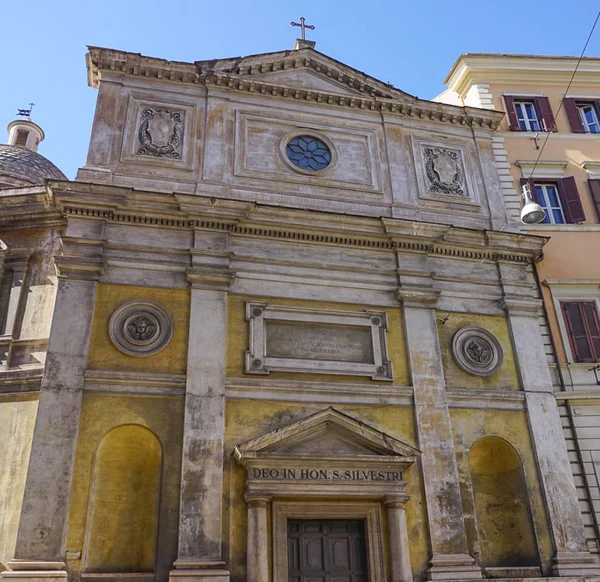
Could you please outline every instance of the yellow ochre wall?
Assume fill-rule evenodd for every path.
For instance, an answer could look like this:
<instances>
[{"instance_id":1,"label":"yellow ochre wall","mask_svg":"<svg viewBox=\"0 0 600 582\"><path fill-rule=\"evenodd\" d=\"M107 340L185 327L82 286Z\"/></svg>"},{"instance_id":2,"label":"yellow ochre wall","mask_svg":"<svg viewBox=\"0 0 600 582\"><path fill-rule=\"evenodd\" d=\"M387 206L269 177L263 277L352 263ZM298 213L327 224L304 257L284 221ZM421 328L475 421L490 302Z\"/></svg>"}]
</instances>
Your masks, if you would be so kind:
<instances>
[{"instance_id":1,"label":"yellow ochre wall","mask_svg":"<svg viewBox=\"0 0 600 582\"><path fill-rule=\"evenodd\" d=\"M127 554L127 548L120 554L124 564L137 564L136 570L147 570L154 550L151 546L156 545L156 579L166 580L177 554L178 520L184 405L184 396L157 396L136 393L136 385L122 387L124 393L85 392L83 398L74 473L67 546L70 558L68 566L72 572L85 571L86 567L97 571L132 570L118 565L111 553L108 529L112 528L121 539L114 539L114 547L127 546L127 541L138 533L126 529L139 527L154 528L158 522L158 538L155 543L150 534L145 545L138 547L136 557ZM88 361L88 369L118 372L137 372L141 374L185 374L187 366L187 349L189 318L189 291L183 290L99 284L96 296ZM142 435L133 427L144 427L158 440L160 451L150 444L151 438L137 444L155 459L138 467L138 472L148 471L148 479L156 483L154 468L160 461L158 516L144 514L128 525L114 521L111 510L126 502L116 496L132 495L131 504L138 506L133 489L120 489L107 471L97 472L98 451L104 437L127 439L129 434ZM109 338L108 323L111 315L121 304L135 300L149 301L162 305L173 318L173 336L168 346L156 355L141 358L129 356L116 349ZM100 458L100 466L114 458L115 471L126 472L128 465L125 457L133 452L128 443L112 443L110 453ZM90 546L96 557L86 566L86 552ZM153 503L142 506L143 511L153 512ZM103 532L92 524L107 523L107 527ZM95 470L100 482L93 483ZM100 490L98 501L93 496ZM81 558L74 557L81 551Z\"/></svg>"},{"instance_id":2,"label":"yellow ochre wall","mask_svg":"<svg viewBox=\"0 0 600 582\"><path fill-rule=\"evenodd\" d=\"M94 370L138 371L152 373L186 374L187 364L187 349L189 318L189 291L169 289L99 284L96 297L88 362L88 368ZM110 316L123 303L134 300L154 302L166 309L173 319L173 336L168 346L156 355L148 357L133 357L122 353L115 347L110 339L108 327Z\"/></svg>"},{"instance_id":3,"label":"yellow ochre wall","mask_svg":"<svg viewBox=\"0 0 600 582\"><path fill-rule=\"evenodd\" d=\"M162 452L162 465L158 521L159 527L157 561L157 576L164 581L176 558L178 529L178 519L184 404L184 397L161 397L95 393L85 392L83 398L78 443L74 470L67 545L67 551L82 552L82 559L70 560L69 567L71 571L80 571L85 568L85 554L90 541L85 539L89 531L90 514L94 503L92 484L97 450L104 437L114 429L126 425L138 425L151 431L159 441ZM95 519L109 523L113 521L112 516L96 514ZM140 517L141 522L147 523L153 521L153 516L147 515ZM124 539L115 539L114 544L117 549ZM105 546L109 543L104 538L97 541ZM111 506L105 503L104 507L109 511ZM128 494L135 496L135 492L129 490ZM130 503L138 505L133 497ZM122 437L126 437L128 433L124 430ZM136 527L136 522L132 522L130 527ZM152 504L148 504L149 511L152 511ZM127 448L124 443L124 454ZM96 570L100 569L96 563Z\"/></svg>"},{"instance_id":4,"label":"yellow ochre wall","mask_svg":"<svg viewBox=\"0 0 600 582\"><path fill-rule=\"evenodd\" d=\"M437 312L438 332L446 386L450 388L477 388L518 390L520 387L518 373L513 351L509 326L506 318L481 315L450 312ZM499 371L491 376L485 377L474 376L465 372L457 365L452 356L451 347L454 334L462 328L470 325L480 327L492 333L498 340L502 346L504 357L503 364Z\"/></svg>"},{"instance_id":5,"label":"yellow ochre wall","mask_svg":"<svg viewBox=\"0 0 600 582\"><path fill-rule=\"evenodd\" d=\"M24 492L38 403L38 394L5 394L0 396L0 459L0 514L2 518L0 525L0 567L6 569L7 562L13 559Z\"/></svg>"},{"instance_id":6,"label":"yellow ochre wall","mask_svg":"<svg viewBox=\"0 0 600 582\"><path fill-rule=\"evenodd\" d=\"M528 497L540 554L540 559L545 575L550 575L551 561L553 552L551 539L544 506L543 495L538 477L536 461L530 437L526 411L467 409L453 408L451 412L452 427L458 467L469 548L471 554L478 553L475 544L478 528L477 519L482 519L482 515L477 515L475 508L469 462L469 454L473 445L481 438L487 436L495 436L505 439L517 452L521 459L527 489L521 492L524 497ZM504 555L509 555L515 549L511 546L511 540L506 540L506 546L503 550Z\"/></svg>"}]
</instances>

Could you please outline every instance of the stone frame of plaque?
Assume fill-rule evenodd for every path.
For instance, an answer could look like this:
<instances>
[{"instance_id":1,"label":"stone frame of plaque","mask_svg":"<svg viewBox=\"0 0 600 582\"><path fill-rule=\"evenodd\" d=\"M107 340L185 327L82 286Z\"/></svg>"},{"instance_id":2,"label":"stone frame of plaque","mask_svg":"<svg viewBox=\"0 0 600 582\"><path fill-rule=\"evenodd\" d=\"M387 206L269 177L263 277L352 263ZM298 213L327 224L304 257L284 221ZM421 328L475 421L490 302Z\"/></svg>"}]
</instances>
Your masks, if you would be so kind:
<instances>
[{"instance_id":1,"label":"stone frame of plaque","mask_svg":"<svg viewBox=\"0 0 600 582\"><path fill-rule=\"evenodd\" d=\"M372 380L393 381L393 368L388 356L386 337L387 329L387 315L385 311L348 311L293 307L269 304L264 302L248 301L246 305L246 319L249 323L249 348L245 355L245 372L251 374L268 374L272 371L282 371L327 374L369 376Z\"/></svg>"},{"instance_id":2,"label":"stone frame of plaque","mask_svg":"<svg viewBox=\"0 0 600 582\"><path fill-rule=\"evenodd\" d=\"M176 100L158 101L140 93L135 93L129 96L120 160L123 163L129 163L162 167L166 166L191 172L194 168L194 148L196 128L196 107L192 104ZM181 126L181 141L180 156L172 157L165 155L140 155L139 129L143 119L144 112L147 108L179 114Z\"/></svg>"},{"instance_id":3,"label":"stone frame of plaque","mask_svg":"<svg viewBox=\"0 0 600 582\"><path fill-rule=\"evenodd\" d=\"M457 205L456 208L465 210L478 211L481 205L473 179L473 170L466 145L458 142L438 141L411 136L411 142L418 185L419 198L425 201L438 202L445 204ZM444 188L436 188L435 182L428 174L428 158L426 154L426 150L432 150L448 152L455 156L457 166L462 176L462 195L444 191ZM448 181L442 178L439 183L446 185Z\"/></svg>"}]
</instances>

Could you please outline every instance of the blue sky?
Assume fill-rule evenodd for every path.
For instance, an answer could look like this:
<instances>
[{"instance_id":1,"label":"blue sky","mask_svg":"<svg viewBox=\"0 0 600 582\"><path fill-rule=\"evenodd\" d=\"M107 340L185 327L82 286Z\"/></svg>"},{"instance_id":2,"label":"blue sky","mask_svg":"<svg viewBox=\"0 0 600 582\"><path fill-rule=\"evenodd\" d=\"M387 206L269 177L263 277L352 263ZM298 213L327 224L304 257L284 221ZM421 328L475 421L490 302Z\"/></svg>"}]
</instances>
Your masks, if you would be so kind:
<instances>
[{"instance_id":1,"label":"blue sky","mask_svg":"<svg viewBox=\"0 0 600 582\"><path fill-rule=\"evenodd\" d=\"M85 161L97 92L87 86L85 64L86 45L105 46L173 60L190 61L291 49L299 30L291 27L289 22L303 16L318 28L308 36L317 41L317 50L421 98L431 98L444 89L442 82L459 53L482 52L579 55L600 6L597 0L558 1L554 0L505 0L492 6L488 0L436 0L414 2L383 0L360 1L308 0L296 3L272 0L254 1L152 0L30 0L26 2L0 1L0 62L3 75L0 93L0 143L6 142L5 126L15 117L16 107L26 107L31 100L36 104L32 118L44 128L47 136L39 151L59 166L72 179ZM585 55L600 56L600 29L599 25Z\"/></svg>"}]
</instances>

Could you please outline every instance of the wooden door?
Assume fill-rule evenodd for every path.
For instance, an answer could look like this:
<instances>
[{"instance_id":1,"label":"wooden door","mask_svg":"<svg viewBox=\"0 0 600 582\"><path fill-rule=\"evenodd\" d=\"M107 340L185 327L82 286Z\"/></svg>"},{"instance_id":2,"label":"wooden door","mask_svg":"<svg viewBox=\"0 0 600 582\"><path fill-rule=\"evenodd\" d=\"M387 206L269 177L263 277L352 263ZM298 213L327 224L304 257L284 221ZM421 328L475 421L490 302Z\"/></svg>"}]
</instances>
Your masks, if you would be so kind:
<instances>
[{"instance_id":1,"label":"wooden door","mask_svg":"<svg viewBox=\"0 0 600 582\"><path fill-rule=\"evenodd\" d=\"M364 520L288 520L288 554L289 582L369 582Z\"/></svg>"}]
</instances>

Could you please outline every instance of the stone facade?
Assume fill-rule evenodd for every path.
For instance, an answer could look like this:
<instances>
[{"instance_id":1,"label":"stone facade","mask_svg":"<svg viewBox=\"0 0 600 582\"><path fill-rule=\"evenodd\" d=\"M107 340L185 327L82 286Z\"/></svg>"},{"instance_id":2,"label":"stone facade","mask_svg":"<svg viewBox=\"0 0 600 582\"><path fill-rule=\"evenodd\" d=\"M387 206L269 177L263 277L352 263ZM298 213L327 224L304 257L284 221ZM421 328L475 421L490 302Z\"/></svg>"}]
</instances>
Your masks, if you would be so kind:
<instances>
[{"instance_id":1,"label":"stone facade","mask_svg":"<svg viewBox=\"0 0 600 582\"><path fill-rule=\"evenodd\" d=\"M26 393L39 400L28 466L23 469L5 545L3 580L275 582L328 575L360 556L372 582L541 577L596 577L600 568L586 546L583 523L538 324L539 308L532 266L546 239L510 232L494 158L492 136L502 117L495 111L434 103L417 99L308 48L236 59L177 63L93 47L88 54L89 81L100 90L87 162L73 182L50 180L37 194L60 223L60 248L47 249L59 272L44 374ZM290 523L321 524L356 523L364 533L362 550L347 538L309 543L299 555L291 549ZM317 565L329 543L335 564ZM31 420L15 427L14 433L32 431ZM25 198L13 215L27 212ZM8 366L6 385L17 370ZM24 213L20 225L32 229Z\"/></svg>"}]
</instances>

